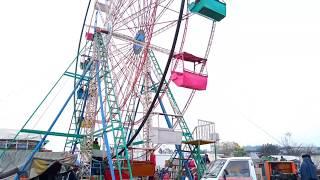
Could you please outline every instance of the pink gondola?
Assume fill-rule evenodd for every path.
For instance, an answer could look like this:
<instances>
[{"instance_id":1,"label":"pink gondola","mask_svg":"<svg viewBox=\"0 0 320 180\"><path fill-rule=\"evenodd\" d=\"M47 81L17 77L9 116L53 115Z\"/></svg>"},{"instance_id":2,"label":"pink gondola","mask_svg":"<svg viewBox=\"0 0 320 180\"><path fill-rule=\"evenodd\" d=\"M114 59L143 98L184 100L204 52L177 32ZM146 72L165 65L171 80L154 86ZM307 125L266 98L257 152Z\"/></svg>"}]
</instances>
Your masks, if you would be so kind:
<instances>
[{"instance_id":1,"label":"pink gondola","mask_svg":"<svg viewBox=\"0 0 320 180\"><path fill-rule=\"evenodd\" d=\"M183 72L173 71L171 73L171 79L177 86L191 89L196 90L206 90L208 76L193 71L187 70L183 68ZM187 61L195 63L202 63L207 60L199 57L198 57L186 52L183 52L172 56L176 59L183 61Z\"/></svg>"},{"instance_id":2,"label":"pink gondola","mask_svg":"<svg viewBox=\"0 0 320 180\"><path fill-rule=\"evenodd\" d=\"M196 73L185 70L182 72L180 72L172 71L171 75L171 79L177 86L197 90L206 90L207 84L207 80L208 76L200 74L196 74Z\"/></svg>"}]
</instances>

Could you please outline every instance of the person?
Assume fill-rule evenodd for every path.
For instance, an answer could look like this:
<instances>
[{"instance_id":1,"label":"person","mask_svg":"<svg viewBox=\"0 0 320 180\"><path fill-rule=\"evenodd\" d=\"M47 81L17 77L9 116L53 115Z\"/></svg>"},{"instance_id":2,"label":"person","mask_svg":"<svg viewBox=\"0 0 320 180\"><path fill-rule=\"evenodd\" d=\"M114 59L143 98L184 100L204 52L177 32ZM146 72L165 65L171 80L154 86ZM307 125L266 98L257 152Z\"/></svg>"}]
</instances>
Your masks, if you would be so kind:
<instances>
[{"instance_id":1,"label":"person","mask_svg":"<svg viewBox=\"0 0 320 180\"><path fill-rule=\"evenodd\" d=\"M310 156L309 154L305 154L303 155L302 156L303 161L302 163L299 170L301 178L301 180L318 180L316 169L316 167L312 161Z\"/></svg>"},{"instance_id":2,"label":"person","mask_svg":"<svg viewBox=\"0 0 320 180\"><path fill-rule=\"evenodd\" d=\"M190 159L189 163L188 164L189 169L193 170L191 169L196 168L196 164L194 160L195 159Z\"/></svg>"},{"instance_id":3,"label":"person","mask_svg":"<svg viewBox=\"0 0 320 180\"><path fill-rule=\"evenodd\" d=\"M286 160L282 155L280 158L280 161L286 161Z\"/></svg>"},{"instance_id":4,"label":"person","mask_svg":"<svg viewBox=\"0 0 320 180\"><path fill-rule=\"evenodd\" d=\"M100 146L98 141L98 137L97 139L96 137L93 143L93 149L100 150Z\"/></svg>"},{"instance_id":5,"label":"person","mask_svg":"<svg viewBox=\"0 0 320 180\"><path fill-rule=\"evenodd\" d=\"M77 91L77 99L83 99L84 90L83 87L80 87Z\"/></svg>"},{"instance_id":6,"label":"person","mask_svg":"<svg viewBox=\"0 0 320 180\"><path fill-rule=\"evenodd\" d=\"M189 164L188 162L188 166L194 178L195 179L197 172L196 164L194 159L190 159Z\"/></svg>"},{"instance_id":7,"label":"person","mask_svg":"<svg viewBox=\"0 0 320 180\"><path fill-rule=\"evenodd\" d=\"M209 164L210 162L210 158L209 160L208 154L205 154L204 158L203 159L203 160L205 164Z\"/></svg>"},{"instance_id":8,"label":"person","mask_svg":"<svg viewBox=\"0 0 320 180\"><path fill-rule=\"evenodd\" d=\"M170 174L167 170L167 173L166 171L162 179L165 180L170 180Z\"/></svg>"}]
</instances>

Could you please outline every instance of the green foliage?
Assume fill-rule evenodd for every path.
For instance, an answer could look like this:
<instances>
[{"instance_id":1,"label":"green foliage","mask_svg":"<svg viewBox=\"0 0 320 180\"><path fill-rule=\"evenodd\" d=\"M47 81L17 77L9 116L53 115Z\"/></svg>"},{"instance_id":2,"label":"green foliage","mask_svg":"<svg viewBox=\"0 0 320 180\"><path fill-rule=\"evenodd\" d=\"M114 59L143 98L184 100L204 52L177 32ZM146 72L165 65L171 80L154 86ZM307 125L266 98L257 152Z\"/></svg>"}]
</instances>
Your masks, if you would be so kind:
<instances>
[{"instance_id":1,"label":"green foliage","mask_svg":"<svg viewBox=\"0 0 320 180\"><path fill-rule=\"evenodd\" d=\"M280 153L280 149L279 146L271 144L270 144L266 143L268 144L263 144L261 147L260 151L264 157L265 156L276 155Z\"/></svg>"},{"instance_id":2,"label":"green foliage","mask_svg":"<svg viewBox=\"0 0 320 180\"><path fill-rule=\"evenodd\" d=\"M246 153L243 147L237 146L236 146L233 152L233 156L237 157L241 157L246 156Z\"/></svg>"},{"instance_id":3,"label":"green foliage","mask_svg":"<svg viewBox=\"0 0 320 180\"><path fill-rule=\"evenodd\" d=\"M235 147L239 146L239 144L235 142L222 142L219 144L219 148L218 153L224 154L226 156L232 156L233 154L233 150L234 152Z\"/></svg>"},{"instance_id":4,"label":"green foliage","mask_svg":"<svg viewBox=\"0 0 320 180\"><path fill-rule=\"evenodd\" d=\"M245 149L238 144L239 143L233 142L223 142L219 144L219 151L217 152L224 154L226 156L232 156L241 157L246 156L247 153L246 153Z\"/></svg>"}]
</instances>

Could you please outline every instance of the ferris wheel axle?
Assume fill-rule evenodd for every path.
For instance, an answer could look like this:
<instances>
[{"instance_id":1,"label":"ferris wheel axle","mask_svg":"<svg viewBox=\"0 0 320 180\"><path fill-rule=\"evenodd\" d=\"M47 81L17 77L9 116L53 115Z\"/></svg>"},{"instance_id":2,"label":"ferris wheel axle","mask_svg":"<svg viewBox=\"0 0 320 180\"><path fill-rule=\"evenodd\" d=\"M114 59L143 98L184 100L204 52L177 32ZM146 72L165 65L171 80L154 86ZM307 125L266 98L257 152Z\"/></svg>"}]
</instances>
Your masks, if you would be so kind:
<instances>
[{"instance_id":1,"label":"ferris wheel axle","mask_svg":"<svg viewBox=\"0 0 320 180\"><path fill-rule=\"evenodd\" d=\"M126 41L127 42L131 42L131 43L145 47L146 47L148 43L137 40L136 39L132 37L121 33L111 32L105 29L105 28L89 26L90 25L85 25L91 28L96 28L96 32L99 32L108 35L110 35L120 40ZM165 54L168 55L170 54L170 50L159 46L157 46L153 44L149 44L148 47L151 49ZM174 54L177 54L175 51Z\"/></svg>"}]
</instances>

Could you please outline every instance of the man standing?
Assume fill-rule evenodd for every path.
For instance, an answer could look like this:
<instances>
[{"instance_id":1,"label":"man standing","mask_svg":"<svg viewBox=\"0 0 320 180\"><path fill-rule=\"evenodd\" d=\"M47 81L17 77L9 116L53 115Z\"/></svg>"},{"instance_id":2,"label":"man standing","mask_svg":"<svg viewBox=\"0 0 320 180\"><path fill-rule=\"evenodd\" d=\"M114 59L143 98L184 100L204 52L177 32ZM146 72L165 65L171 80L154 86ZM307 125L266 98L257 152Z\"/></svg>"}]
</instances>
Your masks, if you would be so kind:
<instances>
[{"instance_id":1,"label":"man standing","mask_svg":"<svg viewBox=\"0 0 320 180\"><path fill-rule=\"evenodd\" d=\"M210 160L208 155L207 152L203 158L203 160L205 164L209 164L210 162Z\"/></svg>"},{"instance_id":2,"label":"man standing","mask_svg":"<svg viewBox=\"0 0 320 180\"><path fill-rule=\"evenodd\" d=\"M302 154L303 161L299 170L301 176L301 180L318 180L317 174L316 172L316 168L314 164L311 159L310 155L308 154L304 154L303 156Z\"/></svg>"},{"instance_id":3,"label":"man standing","mask_svg":"<svg viewBox=\"0 0 320 180\"><path fill-rule=\"evenodd\" d=\"M98 137L97 139L96 137L93 143L93 149L98 150L100 150L100 146L98 141Z\"/></svg>"}]
</instances>

